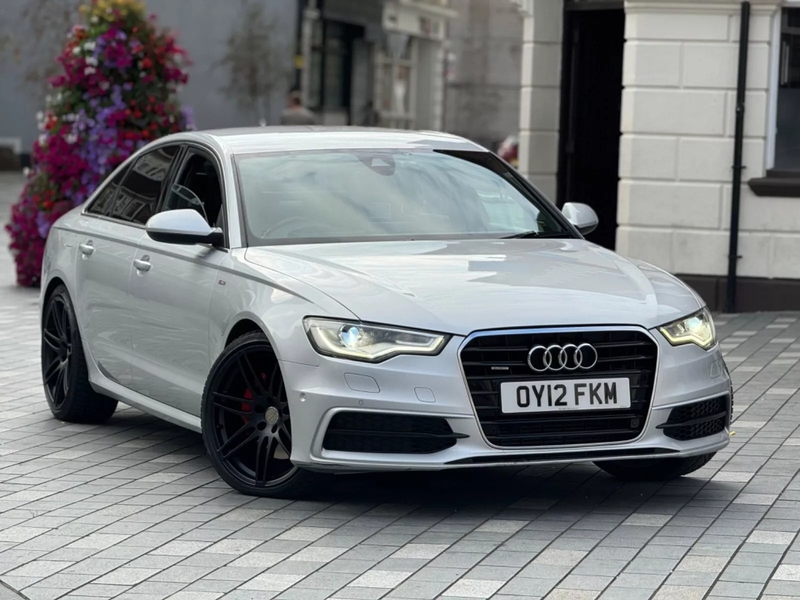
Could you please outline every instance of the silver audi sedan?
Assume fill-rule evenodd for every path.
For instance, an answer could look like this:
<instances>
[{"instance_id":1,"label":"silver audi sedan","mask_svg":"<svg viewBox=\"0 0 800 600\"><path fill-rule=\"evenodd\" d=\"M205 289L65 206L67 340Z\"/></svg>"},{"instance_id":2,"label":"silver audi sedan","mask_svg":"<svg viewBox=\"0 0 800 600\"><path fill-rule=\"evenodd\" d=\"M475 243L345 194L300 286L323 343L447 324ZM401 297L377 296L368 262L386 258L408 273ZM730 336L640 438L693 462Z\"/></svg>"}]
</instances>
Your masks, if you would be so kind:
<instances>
[{"instance_id":1,"label":"silver audi sedan","mask_svg":"<svg viewBox=\"0 0 800 600\"><path fill-rule=\"evenodd\" d=\"M58 220L47 239L42 281L42 369L47 401L57 419L82 423L107 421L120 401L202 434L208 455L222 478L240 493L296 498L328 473L451 468L592 461L614 477L668 480L698 470L728 443L733 400L731 382L716 341L713 321L702 300L680 281L651 265L619 256L583 239L598 223L592 208L570 203L559 210L499 157L468 141L446 134L358 129L265 128L183 133L149 144L120 166L86 203Z\"/></svg>"}]
</instances>

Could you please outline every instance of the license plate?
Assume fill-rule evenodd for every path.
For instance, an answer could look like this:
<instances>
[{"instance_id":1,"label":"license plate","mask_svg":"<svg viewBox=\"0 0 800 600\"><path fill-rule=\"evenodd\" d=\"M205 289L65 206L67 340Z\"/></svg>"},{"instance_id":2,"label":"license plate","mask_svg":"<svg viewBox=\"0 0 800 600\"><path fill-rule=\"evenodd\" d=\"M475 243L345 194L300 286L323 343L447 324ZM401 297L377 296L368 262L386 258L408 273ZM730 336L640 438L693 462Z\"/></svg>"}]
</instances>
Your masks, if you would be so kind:
<instances>
[{"instance_id":1,"label":"license plate","mask_svg":"<svg viewBox=\"0 0 800 600\"><path fill-rule=\"evenodd\" d=\"M530 382L507 382L500 384L501 408L503 413L540 413L564 411L586 411L631 408L630 385L628 378L605 378L601 379L561 380Z\"/></svg>"}]
</instances>

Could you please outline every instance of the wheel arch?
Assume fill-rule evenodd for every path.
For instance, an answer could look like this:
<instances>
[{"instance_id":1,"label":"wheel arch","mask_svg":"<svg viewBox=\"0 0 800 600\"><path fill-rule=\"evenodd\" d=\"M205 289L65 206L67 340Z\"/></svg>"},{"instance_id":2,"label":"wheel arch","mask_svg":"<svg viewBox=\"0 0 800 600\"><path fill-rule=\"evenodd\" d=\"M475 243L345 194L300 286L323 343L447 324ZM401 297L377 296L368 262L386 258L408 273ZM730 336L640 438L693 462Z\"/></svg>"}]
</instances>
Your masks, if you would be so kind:
<instances>
[{"instance_id":1,"label":"wheel arch","mask_svg":"<svg viewBox=\"0 0 800 600\"><path fill-rule=\"evenodd\" d=\"M47 284L42 297L42 310L54 292L56 288L62 285L67 288L66 282L59 276L57 275L51 278Z\"/></svg>"},{"instance_id":2,"label":"wheel arch","mask_svg":"<svg viewBox=\"0 0 800 600\"><path fill-rule=\"evenodd\" d=\"M65 288L71 302L78 331L81 336L82 347L84 355L89 371L89 377L92 381L97 375L97 367L87 341L83 336L81 323L80 312L76 304L76 298L69 282L69 278L59 271L56 271L49 276L46 282L43 279L40 295L39 313L40 319L40 326L43 327L44 319L44 314L47 303L57 288L61 286Z\"/></svg>"},{"instance_id":3,"label":"wheel arch","mask_svg":"<svg viewBox=\"0 0 800 600\"><path fill-rule=\"evenodd\" d=\"M39 298L40 317L43 316L45 307L47 302L59 286L63 286L66 290L75 311L76 319L80 321L77 307L75 304L77 301L77 289L73 289L70 276L61 270L52 269L46 280L43 278L41 284Z\"/></svg>"},{"instance_id":4,"label":"wheel arch","mask_svg":"<svg viewBox=\"0 0 800 600\"><path fill-rule=\"evenodd\" d=\"M45 283L44 279L40 289L39 312L40 324L43 322L45 310L48 302L57 288L63 286L66 290L71 300L73 300L73 296L66 278L60 273L52 273Z\"/></svg>"},{"instance_id":5,"label":"wheel arch","mask_svg":"<svg viewBox=\"0 0 800 600\"><path fill-rule=\"evenodd\" d=\"M243 335L253 332L264 333L269 340L269 337L262 326L254 320L248 317L240 317L230 329L226 337L224 347L228 347L234 341ZM272 347L271 339L269 342Z\"/></svg>"}]
</instances>

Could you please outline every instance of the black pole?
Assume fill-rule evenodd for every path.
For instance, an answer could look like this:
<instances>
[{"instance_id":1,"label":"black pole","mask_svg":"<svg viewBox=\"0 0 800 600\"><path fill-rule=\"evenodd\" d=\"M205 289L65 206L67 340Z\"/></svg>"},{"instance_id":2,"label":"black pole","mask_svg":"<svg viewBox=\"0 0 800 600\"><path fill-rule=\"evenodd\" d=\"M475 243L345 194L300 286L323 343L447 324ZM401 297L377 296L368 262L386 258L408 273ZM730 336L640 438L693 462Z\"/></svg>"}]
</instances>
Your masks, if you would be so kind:
<instances>
[{"instance_id":1,"label":"black pole","mask_svg":"<svg viewBox=\"0 0 800 600\"><path fill-rule=\"evenodd\" d=\"M725 307L726 312L733 313L736 309L737 267L739 257L738 252L739 222L741 197L742 173L744 169L743 160L743 147L746 99L747 69L751 5L749 1L743 1L741 7L741 20L736 108L736 117L734 147L733 181L730 230L730 238L726 300Z\"/></svg>"}]
</instances>

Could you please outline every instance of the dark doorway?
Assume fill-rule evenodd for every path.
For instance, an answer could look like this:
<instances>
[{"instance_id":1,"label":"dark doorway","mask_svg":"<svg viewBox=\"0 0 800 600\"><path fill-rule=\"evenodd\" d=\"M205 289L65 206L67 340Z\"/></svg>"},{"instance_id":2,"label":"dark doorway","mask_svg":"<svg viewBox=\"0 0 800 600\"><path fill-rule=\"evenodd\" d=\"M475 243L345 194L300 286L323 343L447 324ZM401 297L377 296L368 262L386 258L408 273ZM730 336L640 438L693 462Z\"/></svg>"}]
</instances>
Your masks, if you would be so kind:
<instances>
[{"instance_id":1,"label":"dark doorway","mask_svg":"<svg viewBox=\"0 0 800 600\"><path fill-rule=\"evenodd\" d=\"M568 2L566 2L563 57L560 148L558 182L558 206L568 202L581 202L591 205L599 215L600 226L586 238L606 248L614 249L617 224L617 207L625 14L620 2Z\"/></svg>"}]
</instances>

